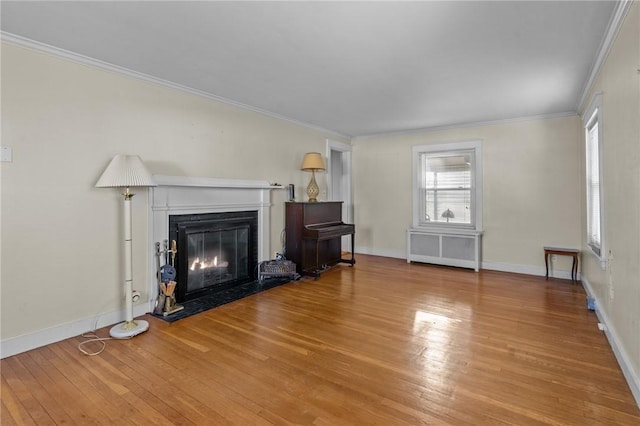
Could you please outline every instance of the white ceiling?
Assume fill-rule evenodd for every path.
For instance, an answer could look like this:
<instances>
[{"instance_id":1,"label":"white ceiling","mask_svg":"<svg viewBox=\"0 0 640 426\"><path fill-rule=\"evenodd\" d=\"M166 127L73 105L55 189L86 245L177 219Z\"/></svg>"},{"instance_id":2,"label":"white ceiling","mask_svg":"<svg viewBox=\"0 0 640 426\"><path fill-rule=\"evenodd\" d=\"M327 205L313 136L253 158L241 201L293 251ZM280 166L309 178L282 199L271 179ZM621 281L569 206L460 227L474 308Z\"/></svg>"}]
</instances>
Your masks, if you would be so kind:
<instances>
[{"instance_id":1,"label":"white ceiling","mask_svg":"<svg viewBox=\"0 0 640 426\"><path fill-rule=\"evenodd\" d=\"M23 2L1 1L1 31L43 43L187 87L255 109L350 136L358 136L502 120L575 113L616 5L614 1L450 2L218 2L152 1L130 2Z\"/></svg>"}]
</instances>

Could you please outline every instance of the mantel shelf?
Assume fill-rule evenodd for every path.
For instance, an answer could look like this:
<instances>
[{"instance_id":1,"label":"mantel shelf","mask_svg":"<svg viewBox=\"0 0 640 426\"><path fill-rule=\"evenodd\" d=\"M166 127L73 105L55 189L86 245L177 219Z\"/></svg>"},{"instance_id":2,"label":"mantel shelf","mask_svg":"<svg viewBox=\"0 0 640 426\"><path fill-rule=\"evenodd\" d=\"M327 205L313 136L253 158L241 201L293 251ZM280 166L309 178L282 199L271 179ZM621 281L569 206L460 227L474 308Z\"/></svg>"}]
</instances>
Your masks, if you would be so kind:
<instances>
[{"instance_id":1,"label":"mantel shelf","mask_svg":"<svg viewBox=\"0 0 640 426\"><path fill-rule=\"evenodd\" d=\"M153 177L155 183L159 186L171 186L194 187L222 188L253 189L278 189L285 188L281 185L271 185L268 181L260 180L251 180L229 179L202 177L176 176L155 174Z\"/></svg>"}]
</instances>

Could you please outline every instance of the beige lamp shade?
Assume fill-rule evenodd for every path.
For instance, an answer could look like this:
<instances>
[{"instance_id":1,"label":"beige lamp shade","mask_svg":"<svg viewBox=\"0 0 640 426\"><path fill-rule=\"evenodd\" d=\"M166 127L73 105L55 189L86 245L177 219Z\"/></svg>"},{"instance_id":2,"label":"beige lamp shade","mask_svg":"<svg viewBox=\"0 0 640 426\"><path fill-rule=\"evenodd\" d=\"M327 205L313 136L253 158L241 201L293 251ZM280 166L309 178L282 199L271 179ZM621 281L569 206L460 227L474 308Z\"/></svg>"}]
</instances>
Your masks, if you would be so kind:
<instances>
[{"instance_id":1,"label":"beige lamp shade","mask_svg":"<svg viewBox=\"0 0 640 426\"><path fill-rule=\"evenodd\" d=\"M320 153L315 152L311 152L305 154L301 168L301 170L306 171L325 170L323 159Z\"/></svg>"},{"instance_id":2,"label":"beige lamp shade","mask_svg":"<svg viewBox=\"0 0 640 426\"><path fill-rule=\"evenodd\" d=\"M136 155L125 155L119 154L114 157L102 174L95 186L96 187L143 187L156 186L152 178L151 174L145 166L140 157Z\"/></svg>"}]
</instances>

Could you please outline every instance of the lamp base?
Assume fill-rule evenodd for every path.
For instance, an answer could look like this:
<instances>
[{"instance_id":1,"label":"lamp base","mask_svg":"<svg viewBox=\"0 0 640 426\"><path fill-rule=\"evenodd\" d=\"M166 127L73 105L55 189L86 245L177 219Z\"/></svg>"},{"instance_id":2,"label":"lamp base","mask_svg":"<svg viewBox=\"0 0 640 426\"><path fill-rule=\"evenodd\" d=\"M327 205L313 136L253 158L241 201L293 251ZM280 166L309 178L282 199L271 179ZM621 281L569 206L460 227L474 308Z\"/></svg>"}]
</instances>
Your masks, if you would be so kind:
<instances>
[{"instance_id":1,"label":"lamp base","mask_svg":"<svg viewBox=\"0 0 640 426\"><path fill-rule=\"evenodd\" d=\"M306 190L308 197L308 201L311 202L317 202L317 197L319 194L319 188L317 183L315 179L315 170L312 170L312 176Z\"/></svg>"},{"instance_id":2,"label":"lamp base","mask_svg":"<svg viewBox=\"0 0 640 426\"><path fill-rule=\"evenodd\" d=\"M123 322L118 324L114 326L110 329L110 336L115 339L124 339L131 338L148 330L149 328L149 323L144 320L135 320L133 321Z\"/></svg>"}]
</instances>

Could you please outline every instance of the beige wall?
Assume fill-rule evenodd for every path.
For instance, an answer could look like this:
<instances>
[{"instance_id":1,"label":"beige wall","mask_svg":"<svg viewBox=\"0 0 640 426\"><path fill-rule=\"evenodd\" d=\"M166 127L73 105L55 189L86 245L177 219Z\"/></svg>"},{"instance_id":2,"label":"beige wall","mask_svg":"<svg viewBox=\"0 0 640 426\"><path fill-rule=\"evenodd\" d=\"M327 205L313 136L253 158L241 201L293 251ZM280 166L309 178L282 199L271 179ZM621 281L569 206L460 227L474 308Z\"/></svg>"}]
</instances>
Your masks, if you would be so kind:
<instances>
[{"instance_id":1,"label":"beige wall","mask_svg":"<svg viewBox=\"0 0 640 426\"><path fill-rule=\"evenodd\" d=\"M400 257L406 256L406 242L405 231L412 223L412 192L411 147L415 145L481 139L483 148L484 183L483 188L483 216L484 228L482 260L485 268L491 268L539 274L544 274L543 245L580 246L580 165L578 137L579 119L575 116L526 121L503 124L361 139L354 140L355 222L357 226L357 243L361 251ZM557 269L570 270L569 259L558 258Z\"/></svg>"},{"instance_id":2,"label":"beige wall","mask_svg":"<svg viewBox=\"0 0 640 426\"><path fill-rule=\"evenodd\" d=\"M640 386L640 4L634 1L586 103L586 109L596 93L602 93L602 115L601 122L603 133L602 147L604 151L603 172L605 222L603 230L607 254L611 253L610 260L604 270L595 256L591 254L584 239L583 274L588 286L595 297L600 316L607 322L609 339L618 346L619 356L626 357L632 372L625 372L635 376L636 386ZM584 136L581 132L582 155L584 155ZM583 180L581 194L585 192ZM586 236L586 228L581 233Z\"/></svg>"},{"instance_id":3,"label":"beige wall","mask_svg":"<svg viewBox=\"0 0 640 426\"><path fill-rule=\"evenodd\" d=\"M118 153L139 154L153 173L224 178L253 179L297 185L299 197L310 176L298 169L306 151L324 152L326 138L341 140L335 136L253 112L12 45L2 44L2 145L13 148L13 163L1 163L2 216L1 289L1 336L3 340L115 311L121 307L121 260L119 256L122 236L121 197L115 189L94 188L95 182L112 157ZM148 210L146 190L138 190L133 200L134 280L138 289L147 292L147 220ZM283 205L287 191L277 190L272 193L271 253L280 249L280 233L284 226ZM325 189L326 175L320 174L318 183Z\"/></svg>"}]
</instances>

